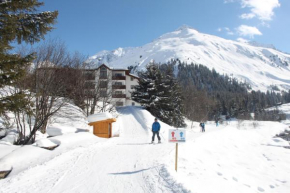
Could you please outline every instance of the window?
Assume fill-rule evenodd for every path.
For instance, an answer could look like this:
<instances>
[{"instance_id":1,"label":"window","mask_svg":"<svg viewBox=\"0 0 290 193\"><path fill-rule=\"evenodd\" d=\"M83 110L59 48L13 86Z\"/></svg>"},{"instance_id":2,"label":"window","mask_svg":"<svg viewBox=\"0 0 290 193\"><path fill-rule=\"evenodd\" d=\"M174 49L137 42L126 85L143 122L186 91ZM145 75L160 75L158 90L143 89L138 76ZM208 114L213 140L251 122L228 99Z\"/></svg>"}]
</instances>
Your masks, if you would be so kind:
<instances>
[{"instance_id":1,"label":"window","mask_svg":"<svg viewBox=\"0 0 290 193\"><path fill-rule=\"evenodd\" d=\"M135 106L135 104L136 103L132 102L132 106Z\"/></svg>"},{"instance_id":2,"label":"window","mask_svg":"<svg viewBox=\"0 0 290 193\"><path fill-rule=\"evenodd\" d=\"M85 75L85 79L88 80L95 80L95 76L94 72L86 72Z\"/></svg>"},{"instance_id":3,"label":"window","mask_svg":"<svg viewBox=\"0 0 290 193\"><path fill-rule=\"evenodd\" d=\"M106 88L107 86L107 81L100 81L100 87L102 88Z\"/></svg>"},{"instance_id":4,"label":"window","mask_svg":"<svg viewBox=\"0 0 290 193\"><path fill-rule=\"evenodd\" d=\"M124 75L121 73L115 73L115 77L119 77Z\"/></svg>"},{"instance_id":5,"label":"window","mask_svg":"<svg viewBox=\"0 0 290 193\"><path fill-rule=\"evenodd\" d=\"M103 78L107 78L107 68L106 67L102 67L100 71L100 77Z\"/></svg>"},{"instance_id":6,"label":"window","mask_svg":"<svg viewBox=\"0 0 290 193\"><path fill-rule=\"evenodd\" d=\"M105 90L101 90L100 93L100 97L107 97L107 91Z\"/></svg>"},{"instance_id":7,"label":"window","mask_svg":"<svg viewBox=\"0 0 290 193\"><path fill-rule=\"evenodd\" d=\"M116 106L123 106L123 102L118 101L117 103L116 101Z\"/></svg>"},{"instance_id":8,"label":"window","mask_svg":"<svg viewBox=\"0 0 290 193\"><path fill-rule=\"evenodd\" d=\"M122 91L115 91L115 95L118 95L123 94Z\"/></svg>"},{"instance_id":9,"label":"window","mask_svg":"<svg viewBox=\"0 0 290 193\"><path fill-rule=\"evenodd\" d=\"M95 87L94 83L92 82L85 82L84 86L86 90L87 89L94 89Z\"/></svg>"},{"instance_id":10,"label":"window","mask_svg":"<svg viewBox=\"0 0 290 193\"><path fill-rule=\"evenodd\" d=\"M123 85L122 82L115 82L114 86L115 85Z\"/></svg>"},{"instance_id":11,"label":"window","mask_svg":"<svg viewBox=\"0 0 290 193\"><path fill-rule=\"evenodd\" d=\"M85 90L85 95L90 98L94 96L94 92L90 90Z\"/></svg>"},{"instance_id":12,"label":"window","mask_svg":"<svg viewBox=\"0 0 290 193\"><path fill-rule=\"evenodd\" d=\"M131 81L135 80L133 79L135 78L131 77Z\"/></svg>"}]
</instances>

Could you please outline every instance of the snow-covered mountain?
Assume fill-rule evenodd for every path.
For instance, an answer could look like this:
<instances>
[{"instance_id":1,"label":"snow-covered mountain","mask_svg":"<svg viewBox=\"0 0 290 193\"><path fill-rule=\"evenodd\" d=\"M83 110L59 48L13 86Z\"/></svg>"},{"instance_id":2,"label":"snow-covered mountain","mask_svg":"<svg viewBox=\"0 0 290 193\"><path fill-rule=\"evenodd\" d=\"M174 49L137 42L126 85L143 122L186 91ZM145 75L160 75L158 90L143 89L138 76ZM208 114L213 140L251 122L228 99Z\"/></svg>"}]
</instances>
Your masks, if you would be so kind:
<instances>
[{"instance_id":1,"label":"snow-covered mountain","mask_svg":"<svg viewBox=\"0 0 290 193\"><path fill-rule=\"evenodd\" d=\"M183 26L175 31L163 35L151 42L141 47L129 48L121 48L111 51L102 51L89 58L93 62L93 66L97 66L103 63L113 67L119 67L138 66L138 69L143 69L151 61L163 63L173 59L178 59L189 64L194 63L204 65L211 69L213 68L221 74L227 74L247 83L251 84L253 89L259 89L264 91L271 88L275 84L279 89L290 90L290 55L279 51L268 46L263 46L257 43L251 43L228 40L215 36L201 33L194 29L187 26Z\"/></svg>"}]
</instances>

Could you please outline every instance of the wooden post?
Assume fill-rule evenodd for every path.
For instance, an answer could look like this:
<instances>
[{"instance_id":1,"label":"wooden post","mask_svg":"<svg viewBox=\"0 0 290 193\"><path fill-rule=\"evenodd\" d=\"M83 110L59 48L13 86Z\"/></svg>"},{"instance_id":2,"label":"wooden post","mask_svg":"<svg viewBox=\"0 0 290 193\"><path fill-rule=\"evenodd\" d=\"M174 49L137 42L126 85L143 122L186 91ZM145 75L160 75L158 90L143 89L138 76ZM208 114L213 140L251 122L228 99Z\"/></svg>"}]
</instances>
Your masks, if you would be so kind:
<instances>
[{"instance_id":1,"label":"wooden post","mask_svg":"<svg viewBox=\"0 0 290 193\"><path fill-rule=\"evenodd\" d=\"M177 168L178 154L178 143L176 143L176 151L175 164L175 169L177 173Z\"/></svg>"}]
</instances>

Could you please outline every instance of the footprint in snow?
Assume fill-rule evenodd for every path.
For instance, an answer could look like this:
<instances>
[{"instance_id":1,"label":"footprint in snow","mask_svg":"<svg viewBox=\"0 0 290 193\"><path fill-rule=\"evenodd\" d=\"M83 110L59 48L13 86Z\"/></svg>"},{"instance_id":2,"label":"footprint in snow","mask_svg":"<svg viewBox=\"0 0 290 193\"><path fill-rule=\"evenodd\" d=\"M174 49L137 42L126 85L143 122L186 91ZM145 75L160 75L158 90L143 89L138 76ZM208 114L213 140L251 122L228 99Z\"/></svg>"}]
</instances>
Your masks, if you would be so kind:
<instances>
[{"instance_id":1,"label":"footprint in snow","mask_svg":"<svg viewBox=\"0 0 290 193\"><path fill-rule=\"evenodd\" d=\"M278 181L282 183L286 183L288 181L276 179L276 181Z\"/></svg>"},{"instance_id":2,"label":"footprint in snow","mask_svg":"<svg viewBox=\"0 0 290 193\"><path fill-rule=\"evenodd\" d=\"M258 189L260 192L264 192L266 190L262 189L264 188L258 187Z\"/></svg>"},{"instance_id":3,"label":"footprint in snow","mask_svg":"<svg viewBox=\"0 0 290 193\"><path fill-rule=\"evenodd\" d=\"M269 187L273 189L274 188L276 187L272 185L268 185L271 186Z\"/></svg>"},{"instance_id":4,"label":"footprint in snow","mask_svg":"<svg viewBox=\"0 0 290 193\"><path fill-rule=\"evenodd\" d=\"M234 177L232 179L237 182L238 182L238 179Z\"/></svg>"},{"instance_id":5,"label":"footprint in snow","mask_svg":"<svg viewBox=\"0 0 290 193\"><path fill-rule=\"evenodd\" d=\"M245 184L244 185L250 188L252 186Z\"/></svg>"},{"instance_id":6,"label":"footprint in snow","mask_svg":"<svg viewBox=\"0 0 290 193\"><path fill-rule=\"evenodd\" d=\"M224 175L222 173L218 172L216 173L220 176Z\"/></svg>"}]
</instances>

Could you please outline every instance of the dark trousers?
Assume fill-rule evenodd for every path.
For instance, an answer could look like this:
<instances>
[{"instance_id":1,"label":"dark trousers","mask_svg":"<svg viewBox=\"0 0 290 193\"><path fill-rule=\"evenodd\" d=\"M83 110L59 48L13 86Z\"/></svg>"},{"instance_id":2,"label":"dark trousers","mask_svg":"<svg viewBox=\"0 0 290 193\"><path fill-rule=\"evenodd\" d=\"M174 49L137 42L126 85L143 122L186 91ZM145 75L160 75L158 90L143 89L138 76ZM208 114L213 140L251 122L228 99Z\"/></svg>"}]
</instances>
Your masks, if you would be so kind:
<instances>
[{"instance_id":1,"label":"dark trousers","mask_svg":"<svg viewBox=\"0 0 290 193\"><path fill-rule=\"evenodd\" d=\"M159 131L153 131L152 141L154 141L156 133L157 135L157 137L160 142L161 139L159 135Z\"/></svg>"}]
</instances>

